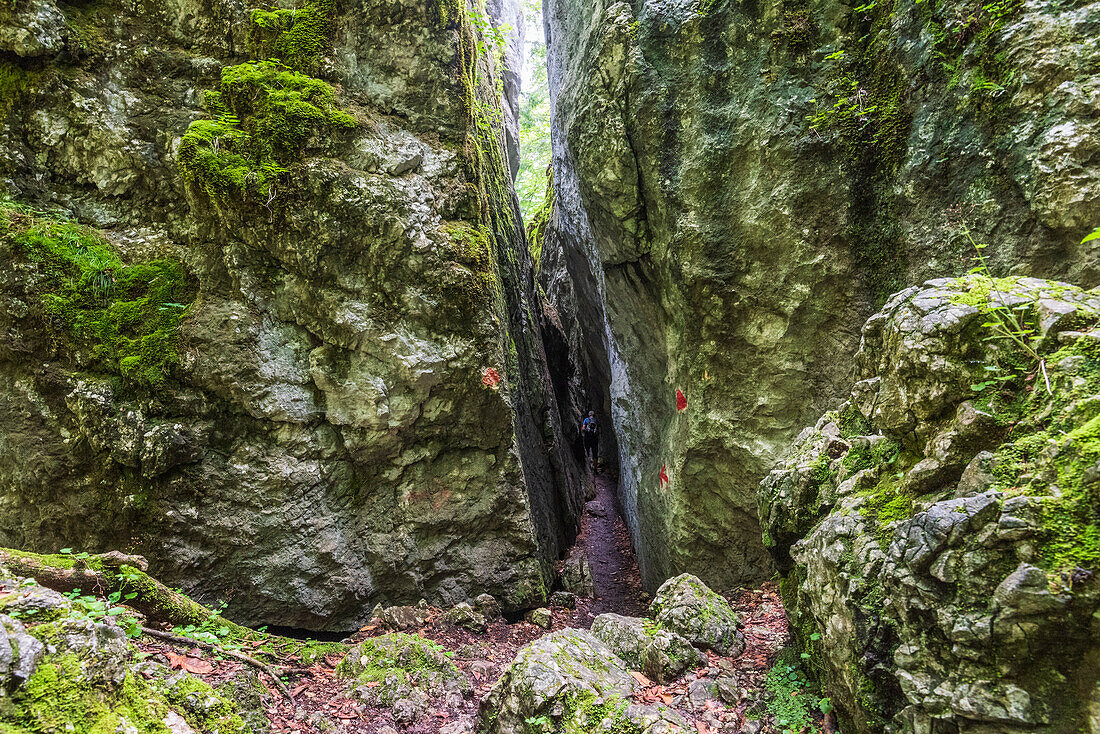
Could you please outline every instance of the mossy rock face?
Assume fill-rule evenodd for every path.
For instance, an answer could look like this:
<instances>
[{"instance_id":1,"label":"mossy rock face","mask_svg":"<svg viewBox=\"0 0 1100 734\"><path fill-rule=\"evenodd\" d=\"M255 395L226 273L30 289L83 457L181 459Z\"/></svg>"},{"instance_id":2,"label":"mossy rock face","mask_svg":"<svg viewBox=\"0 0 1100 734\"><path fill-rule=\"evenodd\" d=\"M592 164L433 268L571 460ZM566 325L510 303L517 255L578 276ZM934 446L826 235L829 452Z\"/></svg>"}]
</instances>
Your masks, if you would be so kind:
<instances>
[{"instance_id":1,"label":"mossy rock face","mask_svg":"<svg viewBox=\"0 0 1100 734\"><path fill-rule=\"evenodd\" d=\"M1100 493L1100 294L1050 280L975 276L937 280L898 293L864 326L857 378L848 401L803 432L761 487L759 498L763 527L785 577L780 586L795 640L820 666L815 670L841 714L842 726L868 733L889 725L900 731L921 731L929 720L988 723L1012 731L1071 731L1088 725L1100 640L1091 618L1100 608L1100 532L1095 511Z\"/></svg>"},{"instance_id":2,"label":"mossy rock face","mask_svg":"<svg viewBox=\"0 0 1100 734\"><path fill-rule=\"evenodd\" d=\"M480 704L479 725L489 734L526 734L532 730L562 734L642 734L649 732L688 731L688 725L677 713L663 706L632 704L629 697L637 684L631 675L629 666L596 637L584 630L566 629L546 635L520 650L516 657Z\"/></svg>"},{"instance_id":3,"label":"mossy rock face","mask_svg":"<svg viewBox=\"0 0 1100 734\"><path fill-rule=\"evenodd\" d=\"M188 0L159 7L107 0L85 3L21 0L0 13L0 172L5 198L0 221L0 367L0 544L34 551L134 549L167 581L208 601L232 598L226 615L241 622L345 631L362 626L371 607L414 603L423 596L442 608L490 592L508 612L544 604L554 561L571 539L583 498L575 463L565 447L539 334L532 270L510 183L498 82L506 74L464 8L454 3L369 1L353 7L327 0L245 5ZM43 49L22 48L32 16L64 27L38 36Z\"/></svg>"},{"instance_id":4,"label":"mossy rock face","mask_svg":"<svg viewBox=\"0 0 1100 734\"><path fill-rule=\"evenodd\" d=\"M800 429L844 399L863 322L898 288L932 277L963 275L974 265L974 249L947 221L965 215L997 274L1021 272L1093 286L1100 284L1100 248L1080 240L1095 227L1100 198L1100 121L1094 113L1097 80L1092 7L1051 2L879 2L854 5L842 0L643 3L549 0L549 77L555 89L554 209L541 241L541 280L577 369L561 401L570 411L587 408L574 398L581 387L617 438L600 452L620 459L623 506L647 591L680 572L691 572L717 589L767 579L775 570L760 540L755 488ZM688 404L677 410L677 388Z\"/></svg>"}]
</instances>

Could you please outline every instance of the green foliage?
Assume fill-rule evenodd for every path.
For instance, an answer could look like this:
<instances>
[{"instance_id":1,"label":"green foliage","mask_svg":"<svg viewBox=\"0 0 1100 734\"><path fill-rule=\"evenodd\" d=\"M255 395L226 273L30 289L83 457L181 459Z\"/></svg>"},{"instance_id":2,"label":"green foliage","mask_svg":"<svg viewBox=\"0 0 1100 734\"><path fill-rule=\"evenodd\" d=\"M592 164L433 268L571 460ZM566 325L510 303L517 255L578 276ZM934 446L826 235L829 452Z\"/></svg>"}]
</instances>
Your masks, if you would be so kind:
<instances>
[{"instance_id":1,"label":"green foliage","mask_svg":"<svg viewBox=\"0 0 1100 734\"><path fill-rule=\"evenodd\" d=\"M1097 227L1094 231L1085 237L1081 242L1083 244L1100 238L1100 227Z\"/></svg>"},{"instance_id":2,"label":"green foliage","mask_svg":"<svg viewBox=\"0 0 1100 734\"><path fill-rule=\"evenodd\" d=\"M955 2L943 0L926 0L921 6L925 15L926 27L934 40L934 52L948 81L946 86L950 89L965 85L968 103L987 119L992 120L1010 98L1010 88L1015 80L1015 71L1007 59L1004 50L998 47L997 34L1012 17L1023 0L1006 0Z\"/></svg>"},{"instance_id":3,"label":"green foliage","mask_svg":"<svg viewBox=\"0 0 1100 734\"><path fill-rule=\"evenodd\" d=\"M799 56L804 55L813 48L817 32L817 27L812 14L808 6L801 2L789 2L784 10L781 24L770 34L773 42L783 45L792 53Z\"/></svg>"},{"instance_id":4,"label":"green foliage","mask_svg":"<svg viewBox=\"0 0 1100 734\"><path fill-rule=\"evenodd\" d=\"M516 177L515 186L525 222L531 223L546 205L546 185L547 171L551 158L550 119L550 99L547 72L547 53L545 43L536 41L527 45L528 50L524 68L531 70L522 87L519 114L520 167ZM527 26L542 29L541 5L537 10L533 9L528 12Z\"/></svg>"},{"instance_id":5,"label":"green foliage","mask_svg":"<svg viewBox=\"0 0 1100 734\"><path fill-rule=\"evenodd\" d=\"M541 256L547 227L553 212L554 202L553 172L551 166L546 169L545 184L545 191L540 206L534 212L527 225L527 237L529 250L537 273L541 266Z\"/></svg>"},{"instance_id":6,"label":"green foliage","mask_svg":"<svg viewBox=\"0 0 1100 734\"><path fill-rule=\"evenodd\" d=\"M818 734L821 730L819 723L820 715L832 710L831 700L817 694L800 667L780 660L768 672L765 679L765 709L774 720L777 730L786 734L799 734L805 732L811 734ZM804 661L812 656L807 653L802 653Z\"/></svg>"},{"instance_id":7,"label":"green foliage","mask_svg":"<svg viewBox=\"0 0 1100 734\"><path fill-rule=\"evenodd\" d=\"M249 44L254 58L279 60L292 69L309 74L317 74L323 58L331 46L334 29L335 0L314 0L303 7L291 9L279 7L272 9L256 9L252 11Z\"/></svg>"},{"instance_id":8,"label":"green foliage","mask_svg":"<svg viewBox=\"0 0 1100 734\"><path fill-rule=\"evenodd\" d=\"M1008 441L995 452L994 473L1006 494L1024 494L1041 498L1042 533L1037 549L1039 565L1051 571L1072 570L1077 567L1100 569L1100 525L1098 519L1100 504L1100 474L1095 470L1100 464L1100 402L1093 396L1100 395L1100 346L1086 337L1064 347L1046 359L1051 365L1074 364L1072 375L1055 374L1052 394L1033 389L1026 402L1026 415L1013 429Z\"/></svg>"},{"instance_id":9,"label":"green foliage","mask_svg":"<svg viewBox=\"0 0 1100 734\"><path fill-rule=\"evenodd\" d=\"M0 233L17 255L32 261L41 276L33 290L42 314L54 338L71 353L83 355L81 361L141 386L154 387L163 382L179 362L180 326L195 292L192 280L181 263L165 259L127 265L101 233L68 220L39 213L10 202L0 203Z\"/></svg>"},{"instance_id":10,"label":"green foliage","mask_svg":"<svg viewBox=\"0 0 1100 734\"><path fill-rule=\"evenodd\" d=\"M11 110L15 103L27 89L29 81L28 73L21 67L10 61L2 60L0 64L0 115L4 115Z\"/></svg>"},{"instance_id":11,"label":"green foliage","mask_svg":"<svg viewBox=\"0 0 1100 734\"><path fill-rule=\"evenodd\" d=\"M211 198L219 199L232 195L255 198L268 205L276 198L278 178L311 148L317 147L330 136L355 129L358 123L352 116L336 107L334 88L321 80L296 72L277 62L261 61L223 68L220 91L207 94L207 107L213 118L193 122L183 136L179 157L180 169L186 179L201 187Z\"/></svg>"}]
</instances>

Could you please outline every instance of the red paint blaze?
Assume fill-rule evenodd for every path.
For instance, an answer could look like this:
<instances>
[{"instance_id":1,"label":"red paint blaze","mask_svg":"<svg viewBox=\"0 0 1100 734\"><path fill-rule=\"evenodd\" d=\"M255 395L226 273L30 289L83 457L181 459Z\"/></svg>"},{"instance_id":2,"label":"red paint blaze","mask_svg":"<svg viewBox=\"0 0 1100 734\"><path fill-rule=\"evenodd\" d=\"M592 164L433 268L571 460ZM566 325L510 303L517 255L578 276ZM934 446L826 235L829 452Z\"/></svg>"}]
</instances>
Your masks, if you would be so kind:
<instances>
[{"instance_id":1,"label":"red paint blaze","mask_svg":"<svg viewBox=\"0 0 1100 734\"><path fill-rule=\"evenodd\" d=\"M666 484L670 483L669 477L668 477L665 465L662 465L659 475L660 488L661 486L662 490Z\"/></svg>"},{"instance_id":2,"label":"red paint blaze","mask_svg":"<svg viewBox=\"0 0 1100 734\"><path fill-rule=\"evenodd\" d=\"M497 389L502 380L501 376L495 368L489 367L484 370L482 380L482 384L486 387L493 389Z\"/></svg>"},{"instance_id":3,"label":"red paint blaze","mask_svg":"<svg viewBox=\"0 0 1100 734\"><path fill-rule=\"evenodd\" d=\"M677 388L676 394L677 410L682 412L687 406L687 401L681 389Z\"/></svg>"}]
</instances>

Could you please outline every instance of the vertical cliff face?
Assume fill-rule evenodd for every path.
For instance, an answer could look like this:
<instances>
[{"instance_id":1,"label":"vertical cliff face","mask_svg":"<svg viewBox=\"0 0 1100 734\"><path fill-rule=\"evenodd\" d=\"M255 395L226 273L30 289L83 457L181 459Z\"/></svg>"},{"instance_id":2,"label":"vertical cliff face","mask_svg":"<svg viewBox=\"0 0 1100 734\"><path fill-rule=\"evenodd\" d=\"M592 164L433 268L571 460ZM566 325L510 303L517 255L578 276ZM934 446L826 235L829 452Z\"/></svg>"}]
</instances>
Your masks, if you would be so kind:
<instances>
[{"instance_id":1,"label":"vertical cliff face","mask_svg":"<svg viewBox=\"0 0 1100 734\"><path fill-rule=\"evenodd\" d=\"M493 29L511 5L476 11L461 3L316 0L289 8L191 0L153 5L98 0L77 5L21 0L0 12L2 147L0 164L5 192L23 204L4 208L0 332L0 543L33 549L130 547L150 557L158 573L200 596L230 598L229 612L241 620L343 630L364 619L374 602L459 601L487 590L513 609L543 600L551 562L569 541L581 498L575 465L566 452L535 318L533 273L511 184L500 90L516 90L502 79L505 35Z\"/></svg>"},{"instance_id":2,"label":"vertical cliff face","mask_svg":"<svg viewBox=\"0 0 1100 734\"><path fill-rule=\"evenodd\" d=\"M995 273L1025 272L1093 285L1100 279L1100 254L1079 244L1100 199L1100 131L1094 113L1099 58L1092 37L1098 11L1096 3L1007 2L988 5L893 1L853 7L833 0L588 2L548 0L546 7L554 110L556 207L543 247L562 320L572 329L617 433L623 501L648 585L686 569L718 586L763 577L773 570L760 542L754 488L791 435L833 401L848 376L862 321L902 284L971 268L973 249L965 238L945 232L947 217L963 217L984 241ZM688 404L678 411L678 388Z\"/></svg>"}]
</instances>

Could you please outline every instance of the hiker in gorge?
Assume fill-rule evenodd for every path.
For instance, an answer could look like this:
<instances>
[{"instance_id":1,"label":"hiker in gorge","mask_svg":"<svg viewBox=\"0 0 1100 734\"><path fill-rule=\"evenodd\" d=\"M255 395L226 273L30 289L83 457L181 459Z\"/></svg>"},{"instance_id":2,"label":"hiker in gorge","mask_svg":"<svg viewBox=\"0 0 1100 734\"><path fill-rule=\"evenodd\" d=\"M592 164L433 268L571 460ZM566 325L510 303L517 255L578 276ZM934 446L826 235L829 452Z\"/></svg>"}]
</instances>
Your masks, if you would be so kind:
<instances>
[{"instance_id":1,"label":"hiker in gorge","mask_svg":"<svg viewBox=\"0 0 1100 734\"><path fill-rule=\"evenodd\" d=\"M587 416L582 422L581 431L582 440L585 457L591 462L591 466L594 473L598 474L599 432L597 423L594 412L590 410Z\"/></svg>"}]
</instances>

